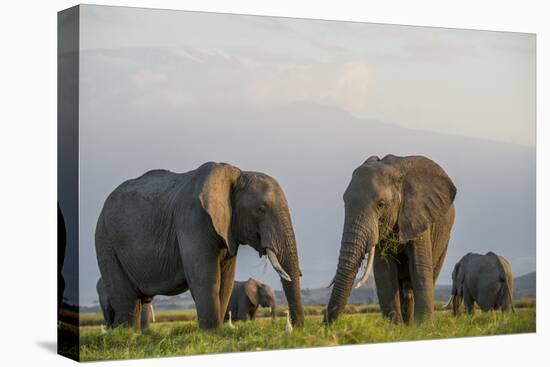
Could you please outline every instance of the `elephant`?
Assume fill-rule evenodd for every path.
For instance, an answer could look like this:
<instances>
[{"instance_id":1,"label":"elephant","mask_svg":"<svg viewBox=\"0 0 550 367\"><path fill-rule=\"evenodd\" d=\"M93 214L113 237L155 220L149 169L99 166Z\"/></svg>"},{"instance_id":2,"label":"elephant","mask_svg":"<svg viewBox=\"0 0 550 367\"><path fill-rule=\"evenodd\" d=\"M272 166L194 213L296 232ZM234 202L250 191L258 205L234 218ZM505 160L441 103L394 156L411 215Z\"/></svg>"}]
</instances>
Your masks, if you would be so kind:
<instances>
[{"instance_id":1,"label":"elephant","mask_svg":"<svg viewBox=\"0 0 550 367\"><path fill-rule=\"evenodd\" d=\"M513 276L511 267L508 261L504 258L490 251L484 255L470 252L462 257L455 265L452 275L452 290L449 304L452 303L454 315L459 315L462 303L469 315L474 312L474 302L478 305L481 310L485 312L492 310L514 311L512 296L513 284Z\"/></svg>"},{"instance_id":2,"label":"elephant","mask_svg":"<svg viewBox=\"0 0 550 367\"><path fill-rule=\"evenodd\" d=\"M183 173L176 173L166 170L151 170L137 178L125 181L107 197L97 222L95 236L95 246L99 268L114 315L112 327L125 326L140 330L140 311L142 303L157 295L177 295L189 290L195 302L199 327L203 329L217 328L222 324L233 288L238 245L248 245L257 251L260 257L266 256L279 276L290 307L292 322L299 327L304 324L304 311L300 291L300 267L296 240L286 197L281 187L274 178L259 172L245 171L226 163L208 162L193 170Z\"/></svg>"},{"instance_id":3,"label":"elephant","mask_svg":"<svg viewBox=\"0 0 550 367\"><path fill-rule=\"evenodd\" d=\"M432 322L434 311L434 285L443 264L455 215L454 203L456 188L449 176L437 163L424 156L400 156L388 155L381 159L376 156L371 156L353 172L352 178L343 196L345 211L345 216L337 269L332 282L333 287L324 320L328 324L337 319L345 307L358 271L364 259L368 257L365 273L356 288L365 283L373 267L377 293L382 314L395 322L409 324L414 320Z\"/></svg>"},{"instance_id":4,"label":"elephant","mask_svg":"<svg viewBox=\"0 0 550 367\"><path fill-rule=\"evenodd\" d=\"M113 327L114 319L114 310L112 306L108 296L106 287L104 283L101 278L99 278L96 285L96 289L98 294L100 308L101 310L106 324L106 328L108 329ZM151 298L148 299L144 298L141 302L140 329L143 330L147 329L150 323L155 321L155 315L153 303L153 299Z\"/></svg>"},{"instance_id":5,"label":"elephant","mask_svg":"<svg viewBox=\"0 0 550 367\"><path fill-rule=\"evenodd\" d=\"M255 320L256 314L259 306L266 307L270 307L270 311L272 320L275 320L276 314L276 298L275 293L272 287L257 280L250 277L247 281L235 281L228 308L225 316L225 320L228 320L229 311L231 311L233 321L240 321Z\"/></svg>"},{"instance_id":6,"label":"elephant","mask_svg":"<svg viewBox=\"0 0 550 367\"><path fill-rule=\"evenodd\" d=\"M58 221L57 230L58 235L57 248L57 294L58 312L62 309L63 303L63 298L65 286L65 282L62 271L64 263L66 248L67 237L66 226L62 212L58 201L57 206L57 223Z\"/></svg>"}]
</instances>

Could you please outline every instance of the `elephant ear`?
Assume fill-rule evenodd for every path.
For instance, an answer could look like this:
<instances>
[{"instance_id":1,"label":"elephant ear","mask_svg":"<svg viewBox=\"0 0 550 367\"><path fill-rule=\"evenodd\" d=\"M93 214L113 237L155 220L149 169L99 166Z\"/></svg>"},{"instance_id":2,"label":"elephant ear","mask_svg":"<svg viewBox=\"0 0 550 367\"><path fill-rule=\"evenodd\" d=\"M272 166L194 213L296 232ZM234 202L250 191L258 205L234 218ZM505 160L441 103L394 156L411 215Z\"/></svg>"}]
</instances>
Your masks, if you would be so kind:
<instances>
[{"instance_id":1,"label":"elephant ear","mask_svg":"<svg viewBox=\"0 0 550 367\"><path fill-rule=\"evenodd\" d=\"M259 301L258 298L258 286L257 284L253 279L249 279L246 283L244 289L245 293L250 301L254 306L257 306Z\"/></svg>"},{"instance_id":2,"label":"elephant ear","mask_svg":"<svg viewBox=\"0 0 550 367\"><path fill-rule=\"evenodd\" d=\"M456 193L456 188L451 179L441 167L433 161L425 157L419 156L403 158L401 164L403 165L402 190L402 201L398 221L400 242L404 243L417 237L427 230L428 226L440 217L447 213L454 200Z\"/></svg>"},{"instance_id":3,"label":"elephant ear","mask_svg":"<svg viewBox=\"0 0 550 367\"><path fill-rule=\"evenodd\" d=\"M241 171L235 167L224 163L207 163L199 168L203 173L204 178L199 191L199 199L202 207L210 217L213 227L218 235L222 238L229 251L232 256L236 256L238 244L231 231L231 222L232 214L231 195L233 186L240 175Z\"/></svg>"}]
</instances>

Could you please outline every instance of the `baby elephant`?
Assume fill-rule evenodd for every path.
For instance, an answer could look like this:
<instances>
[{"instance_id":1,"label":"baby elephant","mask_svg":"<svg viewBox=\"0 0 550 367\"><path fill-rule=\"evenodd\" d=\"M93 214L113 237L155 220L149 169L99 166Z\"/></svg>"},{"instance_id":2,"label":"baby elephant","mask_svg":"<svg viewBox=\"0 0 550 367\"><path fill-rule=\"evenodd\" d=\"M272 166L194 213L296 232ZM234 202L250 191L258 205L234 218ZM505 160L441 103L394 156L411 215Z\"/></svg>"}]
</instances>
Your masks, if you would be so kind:
<instances>
[{"instance_id":1,"label":"baby elephant","mask_svg":"<svg viewBox=\"0 0 550 367\"><path fill-rule=\"evenodd\" d=\"M115 317L114 310L109 299L105 285L102 279L103 278L99 278L96 285L96 289L98 294L100 307L102 311L106 324L106 328L112 328ZM141 329L143 330L147 328L149 323L155 322L155 315L152 300L153 302L153 298L145 298L141 300L140 307L141 307L140 314L141 312L140 319Z\"/></svg>"},{"instance_id":2,"label":"baby elephant","mask_svg":"<svg viewBox=\"0 0 550 367\"><path fill-rule=\"evenodd\" d=\"M464 303L465 308L469 315L473 313L474 301L478 305L481 310L485 312L491 310L514 311L512 298L513 278L511 267L508 261L492 252L483 255L474 253L468 253L456 264L452 274L453 281L451 298L449 302L453 304L453 313L458 316L460 307Z\"/></svg>"},{"instance_id":3,"label":"baby elephant","mask_svg":"<svg viewBox=\"0 0 550 367\"><path fill-rule=\"evenodd\" d=\"M229 319L229 312L231 312L232 321L239 321L254 320L259 306L266 307L270 307L271 311L271 316L274 321L276 313L276 298L275 293L272 287L257 280L250 277L247 281L235 281L232 294L225 317L225 321Z\"/></svg>"}]
</instances>

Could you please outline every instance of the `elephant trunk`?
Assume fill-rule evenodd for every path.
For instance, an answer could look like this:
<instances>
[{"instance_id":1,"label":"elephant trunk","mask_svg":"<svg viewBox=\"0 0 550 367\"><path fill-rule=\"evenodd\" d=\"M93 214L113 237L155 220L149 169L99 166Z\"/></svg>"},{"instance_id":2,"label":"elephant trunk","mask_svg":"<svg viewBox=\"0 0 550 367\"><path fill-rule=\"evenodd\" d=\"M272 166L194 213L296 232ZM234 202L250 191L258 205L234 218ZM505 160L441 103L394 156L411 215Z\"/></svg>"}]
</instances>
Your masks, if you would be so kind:
<instances>
[{"instance_id":1,"label":"elephant trunk","mask_svg":"<svg viewBox=\"0 0 550 367\"><path fill-rule=\"evenodd\" d=\"M327 308L327 312L325 316L325 322L330 323L336 319L343 311L349 296L356 276L364 256L366 249L366 241L353 240L351 241L344 241L341 246L337 270L334 280L333 288Z\"/></svg>"},{"instance_id":2,"label":"elephant trunk","mask_svg":"<svg viewBox=\"0 0 550 367\"><path fill-rule=\"evenodd\" d=\"M271 242L267 248L266 253L275 270L279 274L284 292L288 303L292 324L297 327L302 327L304 324L304 311L301 294L300 279L301 274L295 236L290 221L289 216L284 216L288 218L282 227L283 236L275 236L273 231L270 236L264 236L267 238L271 237ZM274 316L276 311L276 307L272 306L272 316Z\"/></svg>"},{"instance_id":3,"label":"elephant trunk","mask_svg":"<svg viewBox=\"0 0 550 367\"><path fill-rule=\"evenodd\" d=\"M378 241L378 228L374 221L369 220L369 217L362 215L357 216L352 213L346 213L346 219L341 244L339 259L336 274L333 281L333 287L324 322L330 323L337 319L344 309L351 291L354 281L365 255L369 255L369 264L362 280L360 284L364 283L372 267L374 255L374 246Z\"/></svg>"},{"instance_id":4,"label":"elephant trunk","mask_svg":"<svg viewBox=\"0 0 550 367\"><path fill-rule=\"evenodd\" d=\"M275 301L272 301L270 305L271 316L272 320L275 320L276 318L276 305Z\"/></svg>"},{"instance_id":5,"label":"elephant trunk","mask_svg":"<svg viewBox=\"0 0 550 367\"><path fill-rule=\"evenodd\" d=\"M291 278L291 282L281 278L281 280L284 292L287 300L293 326L302 327L304 324L304 311L301 294L300 279L300 269L298 261L298 257L295 244L295 241L293 241L292 251L283 259L282 264L285 269L288 269L288 272Z\"/></svg>"}]
</instances>

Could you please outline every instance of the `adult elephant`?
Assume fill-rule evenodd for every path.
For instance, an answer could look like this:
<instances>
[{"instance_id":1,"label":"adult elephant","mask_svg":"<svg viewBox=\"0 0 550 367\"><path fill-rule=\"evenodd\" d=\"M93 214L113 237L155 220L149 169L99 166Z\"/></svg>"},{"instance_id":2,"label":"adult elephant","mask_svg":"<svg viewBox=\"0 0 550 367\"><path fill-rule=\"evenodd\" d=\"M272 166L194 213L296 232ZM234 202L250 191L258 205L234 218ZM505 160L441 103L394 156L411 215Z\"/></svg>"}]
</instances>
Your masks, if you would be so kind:
<instances>
[{"instance_id":1,"label":"adult elephant","mask_svg":"<svg viewBox=\"0 0 550 367\"><path fill-rule=\"evenodd\" d=\"M276 314L276 298L275 293L272 287L253 278L250 278L246 281L235 281L227 312L224 319L228 320L228 312L231 311L231 316L233 321L241 321L254 320L259 306L266 307L270 307L271 316L274 321Z\"/></svg>"},{"instance_id":2,"label":"adult elephant","mask_svg":"<svg viewBox=\"0 0 550 367\"><path fill-rule=\"evenodd\" d=\"M106 324L106 328L108 329L113 327L115 317L114 310L111 304L107 291L105 284L101 278L97 280L96 288L98 295L100 308L102 312ZM148 328L150 322L155 322L155 316L153 302L153 298L143 298L141 301L140 326L141 330Z\"/></svg>"},{"instance_id":3,"label":"adult elephant","mask_svg":"<svg viewBox=\"0 0 550 367\"><path fill-rule=\"evenodd\" d=\"M139 329L141 302L157 295L174 295L190 290L196 305L199 327L204 330L221 326L233 287L237 251L239 244L249 244L262 256L266 255L279 275L288 301L294 326L303 326L304 314L300 291L300 272L296 242L286 198L276 180L262 173L243 171L229 164L209 162L192 171L179 174L164 170L149 171L140 177L124 182L109 195L100 214L96 229L96 250L99 267L114 314L113 326L126 325Z\"/></svg>"},{"instance_id":4,"label":"adult elephant","mask_svg":"<svg viewBox=\"0 0 550 367\"><path fill-rule=\"evenodd\" d=\"M491 252L484 255L475 253L469 253L464 256L455 265L452 275L452 292L450 302L453 306L453 313L458 316L462 304L464 304L466 311L471 315L474 310L474 302L485 312L492 310L513 311L513 302L512 298L513 282L513 276L511 267L508 261L504 258Z\"/></svg>"},{"instance_id":5,"label":"adult elephant","mask_svg":"<svg viewBox=\"0 0 550 367\"><path fill-rule=\"evenodd\" d=\"M434 306L434 286L445 257L455 214L454 201L456 189L452 181L442 168L432 160L422 156L400 157L389 155L381 159L373 155L354 171L351 181L344 194L345 218L338 265L328 306L325 321L330 323L341 314L349 296L354 280L364 258L368 256L368 263L365 273L358 286L365 283L373 266L378 297L382 314L396 322L411 322L413 315L418 321L433 318Z\"/></svg>"}]
</instances>

